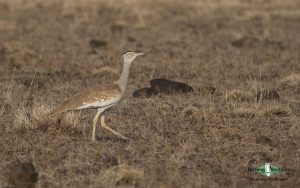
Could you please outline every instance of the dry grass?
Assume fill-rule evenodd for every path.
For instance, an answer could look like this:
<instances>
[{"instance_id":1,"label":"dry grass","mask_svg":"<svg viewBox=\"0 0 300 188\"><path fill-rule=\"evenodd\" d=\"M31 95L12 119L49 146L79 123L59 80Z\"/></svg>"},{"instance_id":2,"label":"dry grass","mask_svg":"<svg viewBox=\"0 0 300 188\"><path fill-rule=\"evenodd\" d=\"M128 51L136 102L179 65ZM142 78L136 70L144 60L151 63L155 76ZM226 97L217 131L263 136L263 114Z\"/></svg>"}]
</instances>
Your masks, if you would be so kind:
<instances>
[{"instance_id":1,"label":"dry grass","mask_svg":"<svg viewBox=\"0 0 300 188\"><path fill-rule=\"evenodd\" d=\"M264 108L259 114L266 117L272 116L276 116L287 117L292 115L292 111L288 106L281 104L274 104L276 105L272 104L274 105L269 105Z\"/></svg>"},{"instance_id":2,"label":"dry grass","mask_svg":"<svg viewBox=\"0 0 300 188\"><path fill-rule=\"evenodd\" d=\"M256 117L288 117L293 115L291 108L286 105L280 104L272 104L272 103L265 106L263 105L258 108L256 107L239 107L234 109L231 114L232 114L233 117L253 118Z\"/></svg>"},{"instance_id":3,"label":"dry grass","mask_svg":"<svg viewBox=\"0 0 300 188\"><path fill-rule=\"evenodd\" d=\"M239 102L250 101L254 99L253 95L249 92L242 91L240 90L235 89L228 91L225 96L227 101L235 101Z\"/></svg>"},{"instance_id":4,"label":"dry grass","mask_svg":"<svg viewBox=\"0 0 300 188\"><path fill-rule=\"evenodd\" d=\"M56 135L73 135L80 134L81 130L79 126L79 115L74 112L67 112L64 116L60 117L50 117L47 115L50 111L50 107L43 105L38 104L34 105L31 113L26 112L24 108L17 109L15 113L14 121L13 126L13 130L20 131L38 131L42 130L45 134Z\"/></svg>"},{"instance_id":5,"label":"dry grass","mask_svg":"<svg viewBox=\"0 0 300 188\"><path fill-rule=\"evenodd\" d=\"M47 106L40 104L36 104L33 106L32 113L33 119L34 119L40 124L50 124L48 123L52 120L46 115L49 114L51 110L49 106Z\"/></svg>"},{"instance_id":6,"label":"dry grass","mask_svg":"<svg viewBox=\"0 0 300 188\"><path fill-rule=\"evenodd\" d=\"M92 75L99 74L106 75L104 74L108 74L119 75L120 74L118 70L116 69L110 68L112 67L104 66L106 67L102 67L98 69L96 69L92 71Z\"/></svg>"},{"instance_id":7,"label":"dry grass","mask_svg":"<svg viewBox=\"0 0 300 188\"><path fill-rule=\"evenodd\" d=\"M28 129L33 129L37 127L33 126L35 125L31 123L27 113L24 109L20 108L21 109L17 109L15 113L14 121L13 125L13 129L17 130Z\"/></svg>"},{"instance_id":8,"label":"dry grass","mask_svg":"<svg viewBox=\"0 0 300 188\"><path fill-rule=\"evenodd\" d=\"M39 174L39 180L36 187L219 187L261 187L267 182L251 181L247 178L268 178L246 171L250 167L256 168L267 162L292 171L274 176L285 181L268 181L268 187L299 187L300 162L299 151L300 146L299 65L299 11L300 5L298 1L244 1L240 0L226 1L140 0L118 1L98 0L77 1L65 0L32 1L14 0L8 1L0 0L0 41L1 45L0 70L1 113L0 120L0 187L7 187L8 171L10 165L19 162L33 162ZM97 142L91 142L92 121L96 110L68 112L54 118L48 118L47 113L66 98L85 87L103 83L111 83L116 80L120 71L120 54L130 49L148 53L132 65L126 96L120 104L106 113L106 124L131 139L125 143L97 125ZM132 94L136 89L149 86L149 81L154 78L164 78L182 81L194 87L194 93L171 95L159 95L144 99L133 98ZM96 47L92 54L90 40L106 41L106 47Z\"/></svg>"},{"instance_id":9,"label":"dry grass","mask_svg":"<svg viewBox=\"0 0 300 188\"><path fill-rule=\"evenodd\" d=\"M232 114L234 117L238 117L251 118L255 117L256 115L257 110L253 108L249 108L242 107L238 108L237 108L233 110Z\"/></svg>"},{"instance_id":10,"label":"dry grass","mask_svg":"<svg viewBox=\"0 0 300 188\"><path fill-rule=\"evenodd\" d=\"M117 186L126 187L140 187L141 185L145 186L145 184L143 185L142 183L144 179L144 173L142 169L135 168L127 165L125 164L120 164L122 165L115 166L111 168L106 170L101 176L101 182L104 188L105 187L113 187Z\"/></svg>"},{"instance_id":11,"label":"dry grass","mask_svg":"<svg viewBox=\"0 0 300 188\"><path fill-rule=\"evenodd\" d=\"M292 74L286 77L281 79L280 82L282 86L294 88L299 88L300 86L300 74Z\"/></svg>"}]
</instances>

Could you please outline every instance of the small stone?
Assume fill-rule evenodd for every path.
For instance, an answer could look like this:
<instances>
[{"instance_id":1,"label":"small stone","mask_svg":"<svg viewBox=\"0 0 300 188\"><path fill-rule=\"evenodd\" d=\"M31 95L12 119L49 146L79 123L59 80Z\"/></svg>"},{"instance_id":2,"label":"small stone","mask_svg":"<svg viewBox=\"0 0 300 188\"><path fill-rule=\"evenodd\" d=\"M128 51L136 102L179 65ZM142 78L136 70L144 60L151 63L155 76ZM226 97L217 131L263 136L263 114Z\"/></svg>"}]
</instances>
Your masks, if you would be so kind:
<instances>
[{"instance_id":1,"label":"small stone","mask_svg":"<svg viewBox=\"0 0 300 188\"><path fill-rule=\"evenodd\" d=\"M157 92L152 89L154 88L150 88L144 87L146 88L137 89L135 92L134 90L133 97L148 98L152 96L158 95L157 94Z\"/></svg>"},{"instance_id":2,"label":"small stone","mask_svg":"<svg viewBox=\"0 0 300 188\"><path fill-rule=\"evenodd\" d=\"M33 164L31 163L20 163L15 165L14 165L10 168L9 175L9 183L10 187L21 188L34 188L36 183L38 180L38 174Z\"/></svg>"},{"instance_id":3,"label":"small stone","mask_svg":"<svg viewBox=\"0 0 300 188\"><path fill-rule=\"evenodd\" d=\"M93 39L91 39L89 43L90 47L92 48L92 52L95 53L96 53L96 48L106 47L107 46L107 42L103 40Z\"/></svg>"},{"instance_id":4,"label":"small stone","mask_svg":"<svg viewBox=\"0 0 300 188\"><path fill-rule=\"evenodd\" d=\"M103 40L91 39L90 41L90 45L92 48L96 48L103 47L107 46L107 42Z\"/></svg>"}]
</instances>

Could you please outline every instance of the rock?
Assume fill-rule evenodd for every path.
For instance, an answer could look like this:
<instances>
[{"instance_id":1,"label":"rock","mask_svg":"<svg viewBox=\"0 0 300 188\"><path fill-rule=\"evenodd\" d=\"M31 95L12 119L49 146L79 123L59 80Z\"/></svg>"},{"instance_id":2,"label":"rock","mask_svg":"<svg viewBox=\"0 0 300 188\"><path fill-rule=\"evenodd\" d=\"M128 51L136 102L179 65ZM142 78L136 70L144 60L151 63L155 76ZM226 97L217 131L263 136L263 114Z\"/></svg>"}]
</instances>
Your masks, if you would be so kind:
<instances>
[{"instance_id":1,"label":"rock","mask_svg":"<svg viewBox=\"0 0 300 188\"><path fill-rule=\"evenodd\" d=\"M95 53L96 52L95 49L97 48L106 47L107 46L107 42L103 40L91 39L89 43L90 47L91 47L93 52Z\"/></svg>"},{"instance_id":2,"label":"rock","mask_svg":"<svg viewBox=\"0 0 300 188\"><path fill-rule=\"evenodd\" d=\"M137 41L136 38L132 37L128 36L130 37L127 37L128 42L136 42Z\"/></svg>"},{"instance_id":3,"label":"rock","mask_svg":"<svg viewBox=\"0 0 300 188\"><path fill-rule=\"evenodd\" d=\"M9 187L22 188L34 188L35 186L35 184L38 180L38 174L33 164L31 163L20 163L15 165L14 165L10 168L9 175Z\"/></svg>"},{"instance_id":4,"label":"rock","mask_svg":"<svg viewBox=\"0 0 300 188\"><path fill-rule=\"evenodd\" d=\"M107 46L107 42L103 40L92 39L91 41L90 39L90 46L94 48L104 47Z\"/></svg>"},{"instance_id":5,"label":"rock","mask_svg":"<svg viewBox=\"0 0 300 188\"><path fill-rule=\"evenodd\" d=\"M115 24L111 26L111 29L112 33L116 33L121 32L124 30L124 26L123 26L119 24Z\"/></svg>"},{"instance_id":6,"label":"rock","mask_svg":"<svg viewBox=\"0 0 300 188\"><path fill-rule=\"evenodd\" d=\"M243 47L244 43L244 40L246 39L242 38L240 39L238 39L231 42L231 45L234 47L238 48Z\"/></svg>"},{"instance_id":7,"label":"rock","mask_svg":"<svg viewBox=\"0 0 300 188\"><path fill-rule=\"evenodd\" d=\"M240 48L245 46L247 47L252 46L258 43L259 41L258 39L251 37L245 36L243 37L242 37L231 42L231 45L236 48Z\"/></svg>"},{"instance_id":8,"label":"rock","mask_svg":"<svg viewBox=\"0 0 300 188\"><path fill-rule=\"evenodd\" d=\"M4 61L5 56L6 52L6 50L3 44L0 42L0 64L3 60Z\"/></svg>"},{"instance_id":9,"label":"rock","mask_svg":"<svg viewBox=\"0 0 300 188\"><path fill-rule=\"evenodd\" d=\"M154 79L150 81L150 84L154 91L158 93L162 93L169 94L183 92L192 92L194 91L192 87L184 83L177 82L161 78L159 79Z\"/></svg>"},{"instance_id":10,"label":"rock","mask_svg":"<svg viewBox=\"0 0 300 188\"><path fill-rule=\"evenodd\" d=\"M154 88L150 88L144 87L146 88L137 89L135 92L134 90L133 97L147 98L158 94L157 92L152 89Z\"/></svg>"}]
</instances>

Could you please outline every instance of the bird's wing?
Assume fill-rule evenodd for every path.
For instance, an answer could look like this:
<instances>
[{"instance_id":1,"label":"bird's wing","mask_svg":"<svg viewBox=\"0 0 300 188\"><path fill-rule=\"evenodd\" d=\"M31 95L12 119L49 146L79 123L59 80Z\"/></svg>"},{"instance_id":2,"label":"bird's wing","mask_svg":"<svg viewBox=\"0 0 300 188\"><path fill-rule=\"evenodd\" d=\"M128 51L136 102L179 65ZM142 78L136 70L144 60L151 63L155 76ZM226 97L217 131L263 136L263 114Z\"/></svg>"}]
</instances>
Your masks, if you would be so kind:
<instances>
[{"instance_id":1,"label":"bird's wing","mask_svg":"<svg viewBox=\"0 0 300 188\"><path fill-rule=\"evenodd\" d=\"M121 96L122 93L118 85L103 85L96 87L87 89L73 96L68 99L63 103L55 108L50 114L50 116L51 116L62 113L65 111L70 110L78 109L89 104L97 102L101 103L102 102L113 100Z\"/></svg>"}]
</instances>

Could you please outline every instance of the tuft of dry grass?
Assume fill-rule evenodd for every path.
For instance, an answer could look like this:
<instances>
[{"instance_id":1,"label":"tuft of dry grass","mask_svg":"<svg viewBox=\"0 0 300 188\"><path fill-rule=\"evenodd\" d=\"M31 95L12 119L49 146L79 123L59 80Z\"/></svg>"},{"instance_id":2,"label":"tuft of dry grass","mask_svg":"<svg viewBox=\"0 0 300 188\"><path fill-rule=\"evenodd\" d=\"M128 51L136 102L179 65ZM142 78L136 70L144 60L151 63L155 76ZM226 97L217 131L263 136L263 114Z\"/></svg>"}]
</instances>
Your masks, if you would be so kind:
<instances>
[{"instance_id":1,"label":"tuft of dry grass","mask_svg":"<svg viewBox=\"0 0 300 188\"><path fill-rule=\"evenodd\" d=\"M258 111L253 108L250 108L240 107L235 109L234 109L231 114L232 114L233 117L237 117L252 118L256 116L256 111Z\"/></svg>"},{"instance_id":2,"label":"tuft of dry grass","mask_svg":"<svg viewBox=\"0 0 300 188\"><path fill-rule=\"evenodd\" d=\"M117 69L106 66L96 69L93 69L92 71L92 75L101 74L106 74L119 75L119 70L117 70Z\"/></svg>"},{"instance_id":3,"label":"tuft of dry grass","mask_svg":"<svg viewBox=\"0 0 300 188\"><path fill-rule=\"evenodd\" d=\"M13 128L16 130L32 130L37 129L42 125L48 125L56 121L54 119L50 119L47 115L49 113L50 109L50 108L44 105L34 105L31 113L27 112L24 108L20 108L16 110L14 116L15 116L14 121Z\"/></svg>"},{"instance_id":4,"label":"tuft of dry grass","mask_svg":"<svg viewBox=\"0 0 300 188\"><path fill-rule=\"evenodd\" d=\"M80 117L78 113L72 111L67 113L66 113L63 118L62 121L63 124L65 125L77 127L79 126L79 117Z\"/></svg>"},{"instance_id":5,"label":"tuft of dry grass","mask_svg":"<svg viewBox=\"0 0 300 188\"><path fill-rule=\"evenodd\" d=\"M227 101L231 101L242 102L249 101L253 100L253 95L249 92L242 91L240 90L234 89L229 91L228 91L225 96L226 100Z\"/></svg>"},{"instance_id":6,"label":"tuft of dry grass","mask_svg":"<svg viewBox=\"0 0 300 188\"><path fill-rule=\"evenodd\" d=\"M186 107L182 110L181 115L184 117L196 116L200 114L198 113L200 112L198 108L194 106L189 106L187 107Z\"/></svg>"},{"instance_id":7,"label":"tuft of dry grass","mask_svg":"<svg viewBox=\"0 0 300 188\"><path fill-rule=\"evenodd\" d=\"M283 87L298 88L300 87L300 74L292 74L288 76L281 79L280 82L280 83Z\"/></svg>"},{"instance_id":8,"label":"tuft of dry grass","mask_svg":"<svg viewBox=\"0 0 300 188\"><path fill-rule=\"evenodd\" d=\"M31 129L35 129L37 127L33 124L32 123L28 114L25 110L24 108L20 108L15 111L13 122L13 127L11 127L15 130Z\"/></svg>"},{"instance_id":9,"label":"tuft of dry grass","mask_svg":"<svg viewBox=\"0 0 300 188\"><path fill-rule=\"evenodd\" d=\"M126 187L139 187L141 186L144 179L144 171L141 169L124 164L120 164L122 165L115 166L111 168L106 170L102 175L102 183L104 187L113 187L117 186Z\"/></svg>"},{"instance_id":10,"label":"tuft of dry grass","mask_svg":"<svg viewBox=\"0 0 300 188\"><path fill-rule=\"evenodd\" d=\"M49 116L44 117L44 121L40 121L38 124L39 129L40 129L44 132L51 135L60 135L73 136L77 135L78 136L82 134L81 128L79 125L79 113L73 112L67 112L59 116L53 117L47 117Z\"/></svg>"},{"instance_id":11,"label":"tuft of dry grass","mask_svg":"<svg viewBox=\"0 0 300 188\"><path fill-rule=\"evenodd\" d=\"M49 117L48 115L50 111L50 107L42 104L38 104L33 106L32 113L29 113L23 108L16 110L15 115L13 126L13 130L22 130L41 131L48 134L53 135L69 135L80 134L81 130L79 126L79 117L78 113L74 112L68 112L60 116Z\"/></svg>"},{"instance_id":12,"label":"tuft of dry grass","mask_svg":"<svg viewBox=\"0 0 300 188\"><path fill-rule=\"evenodd\" d=\"M49 114L50 110L51 110L49 106L46 106L42 104L37 104L33 106L32 113L32 119L36 121L40 124L51 124L48 122L50 122L54 119L51 119L46 115Z\"/></svg>"},{"instance_id":13,"label":"tuft of dry grass","mask_svg":"<svg viewBox=\"0 0 300 188\"><path fill-rule=\"evenodd\" d=\"M268 105L263 108L259 113L260 116L268 117L275 116L283 117L287 117L292 115L292 111L290 107L280 104L270 104L272 105Z\"/></svg>"},{"instance_id":14,"label":"tuft of dry grass","mask_svg":"<svg viewBox=\"0 0 300 188\"><path fill-rule=\"evenodd\" d=\"M274 104L270 103L272 104L262 105L258 108L248 107L239 107L234 109L231 113L232 116L234 117L253 118L257 116L260 117L273 117L271 116L286 117L290 116L293 114L291 108L285 105L281 104Z\"/></svg>"}]
</instances>

